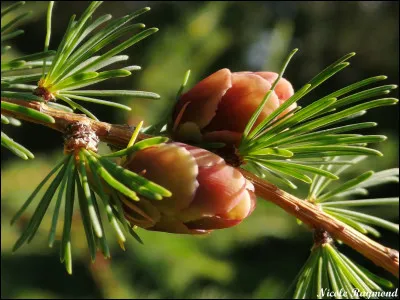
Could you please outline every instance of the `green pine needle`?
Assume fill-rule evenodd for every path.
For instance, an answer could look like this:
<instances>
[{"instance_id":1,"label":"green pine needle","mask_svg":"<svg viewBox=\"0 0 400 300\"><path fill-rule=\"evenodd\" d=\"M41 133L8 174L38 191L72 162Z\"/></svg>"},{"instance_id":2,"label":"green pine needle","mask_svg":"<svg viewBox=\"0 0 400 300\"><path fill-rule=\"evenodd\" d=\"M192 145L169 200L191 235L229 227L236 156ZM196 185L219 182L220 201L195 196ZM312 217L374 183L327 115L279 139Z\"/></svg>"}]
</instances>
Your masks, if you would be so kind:
<instances>
[{"instance_id":1,"label":"green pine needle","mask_svg":"<svg viewBox=\"0 0 400 300\"><path fill-rule=\"evenodd\" d=\"M134 191L144 196L154 198L152 199L160 200L164 197L171 197L171 192L156 183L152 182L141 176L120 166L117 165L106 158L99 157L99 160L104 168L106 168L108 172L118 178L127 185ZM90 154L95 155L94 152ZM93 157L94 161L96 159Z\"/></svg>"},{"instance_id":2,"label":"green pine needle","mask_svg":"<svg viewBox=\"0 0 400 300\"><path fill-rule=\"evenodd\" d=\"M242 159L248 163L254 162L253 166L258 173L263 174L270 173L274 178L279 173L284 179L289 176L308 183L312 182L308 176L302 173L306 170L317 175L315 169L305 167L317 161L323 161L330 157L341 156L370 155L382 156L381 152L367 147L371 144L386 141L386 136L353 134L352 131L377 126L372 122L364 122L338 126L338 124L362 116L370 109L396 104L399 100L392 98L385 98L372 100L368 98L386 95L398 86L394 85L385 85L368 89L363 91L351 94L356 90L387 78L383 76L376 76L357 82L321 98L302 108L297 107L278 120L277 117L292 104L299 101L312 90L349 65L346 61L356 54L351 52L329 66L311 80L254 128L255 123L269 96L274 89L269 90L246 126L239 147L239 152ZM293 50L289 55L273 87L277 84L290 59L297 50ZM338 178L327 169L318 175L333 179ZM285 181L293 187L291 182ZM282 182L282 178L276 179Z\"/></svg>"},{"instance_id":3,"label":"green pine needle","mask_svg":"<svg viewBox=\"0 0 400 300\"><path fill-rule=\"evenodd\" d=\"M93 164L98 175L103 178L104 181L114 189L115 189L124 195L131 199L135 201L139 201L139 199L136 193L120 182L108 172L108 170L99 162L97 158L96 158L86 150L83 150L85 155L89 162L89 163Z\"/></svg>"},{"instance_id":4,"label":"green pine needle","mask_svg":"<svg viewBox=\"0 0 400 300\"><path fill-rule=\"evenodd\" d=\"M82 148L77 154L67 154L50 172L38 186L10 222L15 223L22 215L51 178L54 177L46 189L35 210L27 226L13 247L13 251L17 250L26 242L30 242L34 237L45 215L52 200L56 198L48 239L49 248L53 246L55 241L58 221L63 198L65 199L64 224L60 249L60 260L64 263L68 273L72 275L72 255L71 228L73 220L75 198L77 197L90 255L93 262L96 257L96 253L98 246L106 258L110 258L110 251L106 237L102 219L102 211L107 216L108 222L113 229L122 248L126 241L125 232L130 233L138 242L142 243L140 238L125 218L121 202L120 195L124 195L135 201L139 201L138 194L151 199L159 200L172 195L168 190L142 177L111 162L108 158L104 158L97 154ZM165 142L166 138L158 137L138 142L136 148L129 147L127 154L161 142Z\"/></svg>"},{"instance_id":5,"label":"green pine needle","mask_svg":"<svg viewBox=\"0 0 400 300\"><path fill-rule=\"evenodd\" d=\"M96 103L100 104L114 107L122 109L129 111L131 111L131 107L115 102L107 101L95 98L88 97L75 95L73 94L61 93L61 95L67 97L67 98L76 100L81 101Z\"/></svg>"},{"instance_id":6,"label":"green pine needle","mask_svg":"<svg viewBox=\"0 0 400 300\"><path fill-rule=\"evenodd\" d=\"M335 187L331 187L332 181L320 175L315 176L309 190L308 200L319 204L322 210L350 226L364 234L370 234L376 237L380 237L380 233L372 226L377 226L394 232L399 233L399 225L379 217L373 216L369 214L356 211L356 209L366 207L388 205L399 205L399 197L367 199L363 198L356 200L352 199L353 196L367 196L368 192L367 188L388 183L399 183L399 168L394 168L377 172L369 171L339 184ZM342 166L335 164L325 164L320 166L320 170L328 170L334 174L338 175L346 171L350 170L363 160L366 157L358 156L352 160L352 164ZM336 162L342 159L339 157L335 157L329 162Z\"/></svg>"},{"instance_id":7,"label":"green pine needle","mask_svg":"<svg viewBox=\"0 0 400 300\"><path fill-rule=\"evenodd\" d=\"M92 262L94 262L96 257L96 248L95 237L90 215L87 203L87 198L86 198L81 182L77 177L76 180L78 195L78 200L81 213L82 222L83 224L85 233L90 254ZM102 228L98 229L102 232ZM92 206L93 208L93 203Z\"/></svg>"},{"instance_id":8,"label":"green pine needle","mask_svg":"<svg viewBox=\"0 0 400 300\"><path fill-rule=\"evenodd\" d=\"M98 121L98 120L94 114L93 114L88 110L79 104L75 102L67 97L63 95L58 95L58 99L59 98L65 102L72 107L73 110L75 110L77 109L81 111L87 115L90 118L94 120Z\"/></svg>"},{"instance_id":9,"label":"green pine needle","mask_svg":"<svg viewBox=\"0 0 400 300\"><path fill-rule=\"evenodd\" d=\"M170 139L166 137L153 137L141 141L136 143L133 145L127 148L108 154L102 156L103 158L110 157L121 157L133 154L135 152L157 144L163 143L167 142Z\"/></svg>"},{"instance_id":10,"label":"green pine needle","mask_svg":"<svg viewBox=\"0 0 400 300\"><path fill-rule=\"evenodd\" d=\"M36 188L27 200L20 209L11 220L10 224L13 225L17 219L19 219L26 209L29 206L36 196L41 189L46 183L54 173L55 173L59 170L61 166L63 166L67 157L66 157L52 169L52 170L43 180Z\"/></svg>"},{"instance_id":11,"label":"green pine needle","mask_svg":"<svg viewBox=\"0 0 400 300\"><path fill-rule=\"evenodd\" d=\"M92 225L95 233L97 237L101 238L103 234L103 233L101 229L99 219L97 213L96 213L88 179L86 172L85 158L83 153L82 150L79 153L79 172L81 185L83 188L84 195L87 203L88 205L88 209L91 222Z\"/></svg>"},{"instance_id":12,"label":"green pine needle","mask_svg":"<svg viewBox=\"0 0 400 300\"><path fill-rule=\"evenodd\" d=\"M75 166L72 162L72 167L68 169L68 178L66 190L66 194L64 217L64 223L61 243L60 252L60 261L65 263L66 269L69 274L72 274L72 260L71 237L71 230L73 214L75 197L75 179L77 175Z\"/></svg>"},{"instance_id":13,"label":"green pine needle","mask_svg":"<svg viewBox=\"0 0 400 300\"><path fill-rule=\"evenodd\" d=\"M50 42L51 32L51 28L52 12L54 4L54 1L49 1L48 9L46 17L46 24L47 26L46 30L46 34L44 48L44 52L48 51L49 46ZM46 75L45 74L46 60L44 59L43 63L42 76Z\"/></svg>"},{"instance_id":14,"label":"green pine needle","mask_svg":"<svg viewBox=\"0 0 400 300\"><path fill-rule=\"evenodd\" d=\"M2 18L6 15L14 10L18 9L19 7L24 5L25 3L25 1L19 1L1 10L1 16Z\"/></svg>"},{"instance_id":15,"label":"green pine needle","mask_svg":"<svg viewBox=\"0 0 400 300\"><path fill-rule=\"evenodd\" d=\"M349 189L353 188L358 185L372 176L374 172L373 171L369 171L360 175L355 178L344 183L337 188L330 191L318 197L318 202L322 202L326 201L330 198L331 198L340 193Z\"/></svg>"},{"instance_id":16,"label":"green pine needle","mask_svg":"<svg viewBox=\"0 0 400 300\"><path fill-rule=\"evenodd\" d=\"M5 124L9 124L10 122L8 118L2 115L1 116L1 123Z\"/></svg>"},{"instance_id":17,"label":"green pine needle","mask_svg":"<svg viewBox=\"0 0 400 300\"><path fill-rule=\"evenodd\" d=\"M1 132L1 145L6 148L19 157L25 160L32 159L34 158L34 155L26 148L12 139L3 132ZM3 123L3 119L2 117L2 121Z\"/></svg>"},{"instance_id":18,"label":"green pine needle","mask_svg":"<svg viewBox=\"0 0 400 300\"><path fill-rule=\"evenodd\" d=\"M126 239L121 228L120 227L116 217L113 213L112 207L110 201L110 197L104 190L104 188L100 178L96 172L94 167L93 164L89 164L91 171L92 177L93 175L94 184L91 188L95 190L97 194L102 200L105 207L108 219L111 225L115 231L117 235L119 241L123 243L127 240Z\"/></svg>"},{"instance_id":19,"label":"green pine needle","mask_svg":"<svg viewBox=\"0 0 400 300\"><path fill-rule=\"evenodd\" d=\"M6 32L14 26L20 21L28 16L33 12L30 11L25 13L24 13L16 17L8 23L3 26L1 26L1 33L4 34L2 33Z\"/></svg>"},{"instance_id":20,"label":"green pine needle","mask_svg":"<svg viewBox=\"0 0 400 300\"><path fill-rule=\"evenodd\" d=\"M17 127L22 125L21 121L12 117L8 116L10 117L7 117L8 121L10 122L9 124L13 126L16 126Z\"/></svg>"},{"instance_id":21,"label":"green pine needle","mask_svg":"<svg viewBox=\"0 0 400 300\"><path fill-rule=\"evenodd\" d=\"M383 291L382 287L387 288L392 288L394 284L373 274L369 271L355 263L343 254L330 242L326 242L319 245L315 244L308 259L297 277L297 281L293 296L294 299L310 299L314 298L321 299L331 298L340 299L355 299L362 295L355 293L369 293L371 297Z\"/></svg>"},{"instance_id":22,"label":"green pine needle","mask_svg":"<svg viewBox=\"0 0 400 300\"><path fill-rule=\"evenodd\" d=\"M22 30L18 30L14 31L8 34L1 35L1 43L2 43L9 40L14 38L18 36L23 34L25 32Z\"/></svg>"},{"instance_id":23,"label":"green pine needle","mask_svg":"<svg viewBox=\"0 0 400 300\"><path fill-rule=\"evenodd\" d=\"M3 101L1 101L1 108L5 110L18 113L38 121L48 123L55 123L55 122L54 118L38 111L33 109L22 106L16 104Z\"/></svg>"},{"instance_id":24,"label":"green pine needle","mask_svg":"<svg viewBox=\"0 0 400 300\"><path fill-rule=\"evenodd\" d=\"M165 111L163 115L165 117L161 117L161 120L156 123L151 125L143 131L147 134L155 135L159 134L166 129L166 130L170 130L173 128L167 128L171 126L172 126L172 118L173 110L177 101L178 101L183 93L184 90L187 85L189 78L190 78L191 70L187 70L184 76L183 81L180 87L177 92L177 94L175 98L175 102L170 104L166 111Z\"/></svg>"},{"instance_id":25,"label":"green pine needle","mask_svg":"<svg viewBox=\"0 0 400 300\"><path fill-rule=\"evenodd\" d=\"M350 207L359 206L364 206L391 205L395 204L399 205L399 198L393 197L389 197L391 198L377 198L371 199L353 200L335 201L331 201L326 203L322 203L320 204L324 207L334 206L335 207L347 207L352 206Z\"/></svg>"},{"instance_id":26,"label":"green pine needle","mask_svg":"<svg viewBox=\"0 0 400 300\"><path fill-rule=\"evenodd\" d=\"M276 79L271 87L270 91L268 91L263 100L257 109L252 116L245 128L242 139L242 142L245 141L248 135L250 139L266 125L272 118L267 118L256 127L252 133L250 133L250 131L262 110L269 98L269 97L274 90L277 84L282 77L291 59L298 50L299 49L294 49L288 56L286 59L280 72L277 79Z\"/></svg>"},{"instance_id":27,"label":"green pine needle","mask_svg":"<svg viewBox=\"0 0 400 300\"><path fill-rule=\"evenodd\" d=\"M345 216L354 220L359 221L366 224L375 225L394 232L398 234L399 232L399 224L394 223L368 214L358 212L349 210L347 209L342 209L331 207L327 208L323 208L323 210L329 213L329 212L333 212Z\"/></svg>"},{"instance_id":28,"label":"green pine needle","mask_svg":"<svg viewBox=\"0 0 400 300\"><path fill-rule=\"evenodd\" d=\"M78 91L74 90L72 91L67 90L63 91L66 93L70 93L75 95L96 96L109 97L124 96L128 96L137 98L152 99L159 99L160 97L159 95L154 93L141 91L121 90L86 90Z\"/></svg>"},{"instance_id":29,"label":"green pine needle","mask_svg":"<svg viewBox=\"0 0 400 300\"><path fill-rule=\"evenodd\" d=\"M141 69L136 66L99 72L96 71L117 62L129 59L127 55L116 55L156 32L157 28L151 28L140 32L113 47L104 54L96 55L99 51L120 39L123 35L145 28L144 24L137 24L129 25L128 23L136 17L148 11L150 8L145 8L119 19L109 22L111 15L105 15L90 21L101 2L92 2L79 19L75 21L75 15L71 19L63 39L58 48L48 72L42 79L40 85L49 91L56 97L64 101L73 108L77 108L92 118L96 119L94 115L82 106L70 99L92 102L124 109L131 110L127 106L95 98L90 96L103 97L133 96L137 98L158 99L159 95L147 92L118 90L114 91L90 90L81 91L80 89L103 81L119 77L123 77L131 75L130 69L135 70ZM105 27L93 34L94 30L107 23Z\"/></svg>"},{"instance_id":30,"label":"green pine needle","mask_svg":"<svg viewBox=\"0 0 400 300\"><path fill-rule=\"evenodd\" d=\"M15 99L29 101L34 101L43 102L43 99L30 93L17 92L7 91L1 91L1 95L2 97ZM11 106L9 107L13 107L15 106ZM15 103L14 105L16 105ZM3 104L3 101L2 102Z\"/></svg>"},{"instance_id":31,"label":"green pine needle","mask_svg":"<svg viewBox=\"0 0 400 300\"><path fill-rule=\"evenodd\" d=\"M176 96L176 100L177 102L180 98L187 84L190 77L191 70L187 70L185 74L184 79L181 86L178 91Z\"/></svg>"},{"instance_id":32,"label":"green pine needle","mask_svg":"<svg viewBox=\"0 0 400 300\"><path fill-rule=\"evenodd\" d=\"M107 14L93 20L93 15L102 2L98 1L91 2L88 7L79 18L72 16L64 36L56 51L48 50L50 43L52 14L54 1L50 1L48 7L46 18L46 35L43 52L27 55L11 61L2 62L2 95L30 101L43 101L43 99L30 93L15 92L14 90L26 90L33 92L35 87L26 83L38 83L39 87L44 88L56 98L66 102L71 108L80 110L91 118L97 120L94 114L81 105L73 101L77 100L91 102L123 109L131 111L130 107L125 105L97 98L128 96L137 98L154 99L161 98L158 94L148 92L124 90L88 90L82 91L81 89L104 81L120 77L130 76L132 71L140 70L139 66L127 66L122 68L97 71L118 62L126 61L129 57L120 53L156 32L157 28L142 30L146 26L142 24L128 24L134 19L151 9L146 7L121 18L113 20L111 15ZM9 33L9 29L23 16L20 16L7 25L2 27L2 43L24 32L20 29ZM28 75L22 74L26 69L42 68L41 72ZM10 10L4 10L5 14L19 7L22 3L10 6ZM115 45L104 53L100 52L113 43ZM9 49L2 45L2 53ZM126 39L121 44L121 38ZM6 30L8 34L3 34Z\"/></svg>"},{"instance_id":33,"label":"green pine needle","mask_svg":"<svg viewBox=\"0 0 400 300\"><path fill-rule=\"evenodd\" d=\"M16 83L21 83L32 82L40 80L40 79L42 75L41 73L33 73L35 74L24 75L6 76L2 76L2 80L4 80L3 84L7 84L9 85L13 83L18 84ZM36 101L44 101L40 98L35 96L37 100L33 100Z\"/></svg>"},{"instance_id":34,"label":"green pine needle","mask_svg":"<svg viewBox=\"0 0 400 300\"><path fill-rule=\"evenodd\" d=\"M56 236L56 232L59 214L60 209L63 196L64 195L67 182L72 167L73 161L73 156L71 155L68 160L67 164L67 168L62 179L62 181L58 191L57 199L52 219L51 229L50 229L48 241L49 247L52 247L54 243Z\"/></svg>"},{"instance_id":35,"label":"green pine needle","mask_svg":"<svg viewBox=\"0 0 400 300\"><path fill-rule=\"evenodd\" d=\"M56 176L53 180L40 201L28 224L20 238L18 239L13 248L13 253L27 241L28 243L32 240L36 233L42 221L48 207L57 189L61 182L63 177L66 170L66 165L64 165L61 170Z\"/></svg>"}]
</instances>

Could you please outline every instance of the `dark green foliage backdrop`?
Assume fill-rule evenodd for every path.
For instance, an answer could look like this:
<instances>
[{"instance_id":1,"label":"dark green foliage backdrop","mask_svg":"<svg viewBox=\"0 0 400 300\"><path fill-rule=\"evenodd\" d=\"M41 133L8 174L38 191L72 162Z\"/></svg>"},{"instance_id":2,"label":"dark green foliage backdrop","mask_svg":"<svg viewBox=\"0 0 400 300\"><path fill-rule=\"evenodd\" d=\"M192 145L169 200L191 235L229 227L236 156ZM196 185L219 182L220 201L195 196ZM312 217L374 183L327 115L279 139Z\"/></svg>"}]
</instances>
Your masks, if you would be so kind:
<instances>
[{"instance_id":1,"label":"dark green foliage backdrop","mask_svg":"<svg viewBox=\"0 0 400 300\"><path fill-rule=\"evenodd\" d=\"M23 162L2 148L1 229L1 271L2 297L19 298L87 298L92 297L121 298L235 298L242 297L259 298L282 297L308 256L312 241L309 232L296 224L296 220L269 203L260 202L254 214L237 227L217 232L206 238L190 237L140 231L144 247L130 239L125 253L116 246L112 250L112 262L99 260L91 267L79 216L74 228L74 276L68 276L58 259L58 243L53 250L46 247L50 218L45 219L35 240L12 256L11 248L18 236L21 228L8 226L10 218L62 154L62 138L58 133L40 126L25 123L22 128L7 128L10 135L35 153L36 160ZM357 56L351 60L352 65L307 97L308 103L330 92L361 79L377 75L388 75L388 83L399 84L399 12L398 2L192 2L115 1L104 3L95 15L111 13L115 18L148 5L153 9L139 20L148 26L157 26L161 31L130 49L130 63L142 66L143 70L129 78L107 82L102 88L132 88L159 93L163 97L159 101L120 99L134 108L130 114L99 106L87 105L100 119L112 123L136 123L143 119L148 125L162 116L174 97L186 70L192 70L189 86L220 68L227 67L233 71L264 70L277 71L283 59L293 47L301 49L288 68L285 76L298 88L327 65L348 52L357 51ZM378 122L379 126L368 133L388 135L389 139L377 147L385 154L384 158L370 159L360 167L364 170L398 167L398 107L375 109L362 118ZM21 26L25 31L24 37L17 38L13 47L14 55L42 51L45 32L45 14L47 2L28 2L25 9L35 10L33 16ZM51 49L61 40L69 18L74 13L81 14L88 2L65 2L55 3ZM371 196L396 196L397 185L390 185L385 188L372 190ZM381 275L388 275L342 245L344 252L360 263L365 263ZM382 239L387 245L398 249L398 236L384 232ZM398 222L395 211L381 211L393 221ZM398 99L398 90L391 94Z\"/></svg>"}]
</instances>

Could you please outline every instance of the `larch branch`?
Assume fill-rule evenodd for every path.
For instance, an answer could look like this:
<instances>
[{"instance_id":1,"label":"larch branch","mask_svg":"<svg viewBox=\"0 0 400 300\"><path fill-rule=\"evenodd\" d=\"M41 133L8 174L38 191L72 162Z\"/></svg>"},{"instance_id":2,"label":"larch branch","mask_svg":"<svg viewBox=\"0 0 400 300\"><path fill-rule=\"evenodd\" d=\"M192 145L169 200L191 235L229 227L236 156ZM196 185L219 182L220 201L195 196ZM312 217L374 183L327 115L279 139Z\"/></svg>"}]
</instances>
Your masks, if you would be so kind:
<instances>
[{"instance_id":1,"label":"larch branch","mask_svg":"<svg viewBox=\"0 0 400 300\"><path fill-rule=\"evenodd\" d=\"M322 229L327 231L332 237L343 242L366 257L377 265L387 270L398 278L399 276L399 255L398 251L384 246L376 242L349 226L324 212L316 205L298 198L259 178L246 170L240 169L244 176L254 184L258 196L277 205L306 224L312 229ZM48 123L42 122L21 114L2 109L2 114L13 117L18 119L40 124L64 133L69 125L77 122L81 122L91 126L91 128L98 136L100 140L109 144L120 147L125 147L128 143L135 127L132 126L111 124L90 119L84 115L66 112L52 108L44 103L38 102L32 102L2 97L2 101L5 101L24 106L39 111L48 115L55 119L55 123ZM144 139L150 136L141 133L137 139Z\"/></svg>"}]
</instances>

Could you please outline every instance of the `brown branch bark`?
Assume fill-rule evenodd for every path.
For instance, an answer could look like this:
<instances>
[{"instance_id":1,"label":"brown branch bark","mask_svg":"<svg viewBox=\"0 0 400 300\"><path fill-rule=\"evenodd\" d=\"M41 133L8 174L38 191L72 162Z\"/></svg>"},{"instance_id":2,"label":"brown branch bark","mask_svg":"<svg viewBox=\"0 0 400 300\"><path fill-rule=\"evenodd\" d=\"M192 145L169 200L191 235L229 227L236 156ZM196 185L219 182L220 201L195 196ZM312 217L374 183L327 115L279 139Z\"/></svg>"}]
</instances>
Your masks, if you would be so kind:
<instances>
[{"instance_id":1,"label":"brown branch bark","mask_svg":"<svg viewBox=\"0 0 400 300\"><path fill-rule=\"evenodd\" d=\"M0 111L3 115L12 117L34 123L40 124L58 131L64 133L66 132L68 125L79 122L89 125L93 131L97 134L101 141L117 146L126 146L130 139L134 129L134 126L125 125L111 124L90 119L86 115L67 112L52 108L41 102L31 102L3 97L0 100L16 104L33 109L46 114L54 118L56 123L48 123L36 120L28 116L3 109ZM141 133L137 139L143 139L149 136Z\"/></svg>"},{"instance_id":2,"label":"brown branch bark","mask_svg":"<svg viewBox=\"0 0 400 300\"><path fill-rule=\"evenodd\" d=\"M318 206L306 201L300 199L259 178L246 170L241 169L242 174L254 184L256 194L268 201L272 202L280 207L290 214L294 216L313 229L322 229L327 231L334 238L343 242L354 249L379 266L382 267L397 277L399 277L399 255L398 251L384 246L372 240L365 235L359 232L346 224L323 212Z\"/></svg>"},{"instance_id":3,"label":"brown branch bark","mask_svg":"<svg viewBox=\"0 0 400 300\"><path fill-rule=\"evenodd\" d=\"M254 184L257 195L277 205L306 224L313 229L323 229L330 233L332 237L343 242L366 257L377 265L387 270L398 278L399 276L399 255L398 251L384 246L372 240L349 226L320 210L318 206L298 198L257 177L250 172L240 169L244 176ZM8 111L2 109L2 114L14 117L18 119L41 124L64 133L68 125L78 122L82 122L91 126L101 141L117 146L123 147L127 145L134 129L134 126L122 125L115 125L104 122L92 120L83 115L75 114L62 111L48 107L45 103L29 102L15 99L3 98L1 100L25 106L47 114L55 119L55 123L51 124L32 119L24 115ZM138 138L143 139L148 136L143 134Z\"/></svg>"}]
</instances>

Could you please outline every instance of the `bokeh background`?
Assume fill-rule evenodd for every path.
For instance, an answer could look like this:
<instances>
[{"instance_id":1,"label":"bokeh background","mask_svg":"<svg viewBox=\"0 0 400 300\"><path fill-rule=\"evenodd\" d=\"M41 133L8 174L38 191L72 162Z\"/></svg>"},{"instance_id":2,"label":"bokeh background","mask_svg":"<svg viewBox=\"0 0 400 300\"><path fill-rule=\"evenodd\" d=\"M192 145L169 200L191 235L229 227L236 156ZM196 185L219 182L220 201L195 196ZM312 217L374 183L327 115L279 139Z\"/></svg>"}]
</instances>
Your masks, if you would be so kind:
<instances>
[{"instance_id":1,"label":"bokeh background","mask_svg":"<svg viewBox=\"0 0 400 300\"><path fill-rule=\"evenodd\" d=\"M1 298L229 298L291 298L290 285L308 256L313 241L310 232L297 224L295 219L270 203L259 201L256 211L240 225L233 228L215 232L208 237L181 236L138 230L145 244L140 246L131 237L124 252L111 240L112 261L106 261L99 257L95 264L91 264L87 253L82 226L79 221L74 223L73 232L74 253L73 276L68 276L58 258L58 243L51 249L47 247L47 238L51 215L45 218L34 241L12 255L11 250L24 225L24 221L10 228L9 222L11 217L62 155L62 137L56 132L40 126L25 123L21 128L5 128L8 134L34 152L36 159L26 162L1 149ZM129 88L160 93L161 100L118 99L132 106L132 112L128 114L117 110L93 105L88 107L102 120L113 123L127 123L134 124L143 119L148 126L167 113L187 69L192 70L189 86L221 68L227 67L233 71L278 71L283 59L292 48L300 49L286 71L286 76L297 89L329 64L348 52L357 52L350 66L313 92L302 103L306 104L344 86L371 76L388 75L388 83L399 84L399 3L378 1L286 2L240 2L112 1L102 4L95 16L110 13L117 18L147 5L153 9L139 19L149 27L159 27L160 31L129 50L130 64L142 65L142 70L132 76L102 84L104 89ZM353 171L353 175L362 170L398 167L398 107L372 109L363 119L378 122L380 127L367 131L372 134L386 134L389 140L376 146L386 156L368 160ZM21 24L26 34L14 40L12 55L27 54L42 50L45 34L45 14L48 2L27 2L25 9L34 11L30 19ZM51 47L55 48L61 39L70 17L74 13L80 14L89 2L66 1L55 3ZM339 246L343 252L378 274L395 281L388 273L374 266L346 246ZM385 197L397 195L398 186L394 184L372 190L371 197ZM388 246L399 249L398 235L383 231L382 241ZM374 212L398 223L398 210L394 207ZM300 196L306 191L300 188L295 194ZM391 96L399 98L396 90ZM12 2L2 2L2 7Z\"/></svg>"}]
</instances>

